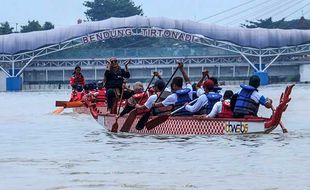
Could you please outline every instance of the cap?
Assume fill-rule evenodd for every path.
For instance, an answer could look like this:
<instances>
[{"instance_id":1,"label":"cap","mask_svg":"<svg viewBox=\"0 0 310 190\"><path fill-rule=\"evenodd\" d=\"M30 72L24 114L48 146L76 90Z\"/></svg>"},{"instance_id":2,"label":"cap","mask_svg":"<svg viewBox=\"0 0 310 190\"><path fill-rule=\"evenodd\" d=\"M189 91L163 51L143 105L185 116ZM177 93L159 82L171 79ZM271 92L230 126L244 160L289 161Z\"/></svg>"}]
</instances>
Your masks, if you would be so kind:
<instances>
[{"instance_id":1,"label":"cap","mask_svg":"<svg viewBox=\"0 0 310 190\"><path fill-rule=\"evenodd\" d=\"M214 82L211 80L209 79L203 82L203 87L205 87L209 89L213 89L214 87Z\"/></svg>"}]
</instances>

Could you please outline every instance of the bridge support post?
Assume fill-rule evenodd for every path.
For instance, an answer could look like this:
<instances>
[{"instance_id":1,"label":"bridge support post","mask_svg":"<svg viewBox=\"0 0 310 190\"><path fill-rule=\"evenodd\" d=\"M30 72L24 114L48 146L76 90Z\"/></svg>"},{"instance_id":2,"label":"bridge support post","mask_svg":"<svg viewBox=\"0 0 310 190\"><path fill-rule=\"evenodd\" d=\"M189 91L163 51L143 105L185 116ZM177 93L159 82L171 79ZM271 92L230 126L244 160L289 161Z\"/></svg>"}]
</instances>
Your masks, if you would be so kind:
<instances>
[{"instance_id":1,"label":"bridge support post","mask_svg":"<svg viewBox=\"0 0 310 190\"><path fill-rule=\"evenodd\" d=\"M302 66L301 64L299 68L300 72L300 82L310 82L310 78L309 74L310 70L310 64L303 64Z\"/></svg>"},{"instance_id":2,"label":"bridge support post","mask_svg":"<svg viewBox=\"0 0 310 190\"><path fill-rule=\"evenodd\" d=\"M22 90L22 78L20 77L10 77L6 78L6 90L9 91L18 91Z\"/></svg>"},{"instance_id":3,"label":"bridge support post","mask_svg":"<svg viewBox=\"0 0 310 190\"><path fill-rule=\"evenodd\" d=\"M258 71L253 73L258 76L260 79L260 85L268 85L269 83L268 73L263 71Z\"/></svg>"}]
</instances>

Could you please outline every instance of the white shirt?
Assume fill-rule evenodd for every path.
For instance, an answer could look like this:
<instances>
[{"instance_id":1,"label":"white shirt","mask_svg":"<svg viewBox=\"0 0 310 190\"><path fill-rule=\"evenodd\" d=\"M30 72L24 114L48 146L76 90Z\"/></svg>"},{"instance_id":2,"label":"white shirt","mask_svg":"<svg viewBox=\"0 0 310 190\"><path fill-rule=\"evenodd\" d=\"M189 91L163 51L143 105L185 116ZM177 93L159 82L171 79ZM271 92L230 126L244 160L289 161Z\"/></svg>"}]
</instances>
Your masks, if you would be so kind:
<instances>
[{"instance_id":1,"label":"white shirt","mask_svg":"<svg viewBox=\"0 0 310 190\"><path fill-rule=\"evenodd\" d=\"M185 108L187 111L194 113L195 112L201 111L199 110L204 106L208 104L208 99L206 95L202 95L204 96L199 96L199 97L195 104L193 105L186 105Z\"/></svg>"},{"instance_id":2,"label":"white shirt","mask_svg":"<svg viewBox=\"0 0 310 190\"><path fill-rule=\"evenodd\" d=\"M144 105L147 109L150 109L152 106L154 102L155 104L155 102L157 98L157 94L153 94L155 95L151 95L147 100Z\"/></svg>"},{"instance_id":3,"label":"white shirt","mask_svg":"<svg viewBox=\"0 0 310 190\"><path fill-rule=\"evenodd\" d=\"M219 112L220 114L222 111L222 103L223 105L222 101L218 101L220 102L215 103L211 111L208 115L208 117L213 118L217 116ZM224 101L229 101L230 103L230 100L226 100Z\"/></svg>"},{"instance_id":4,"label":"white shirt","mask_svg":"<svg viewBox=\"0 0 310 190\"><path fill-rule=\"evenodd\" d=\"M196 93L197 95L197 97L199 97L204 94L205 94L205 91L202 86L201 88L197 89Z\"/></svg>"},{"instance_id":5,"label":"white shirt","mask_svg":"<svg viewBox=\"0 0 310 190\"><path fill-rule=\"evenodd\" d=\"M174 93L170 95L163 101L162 100L162 104L165 106L174 105L177 101L177 95ZM191 84L187 84L186 87L187 88L191 89L190 90L189 93L188 93L191 100L192 100L193 90Z\"/></svg>"}]
</instances>

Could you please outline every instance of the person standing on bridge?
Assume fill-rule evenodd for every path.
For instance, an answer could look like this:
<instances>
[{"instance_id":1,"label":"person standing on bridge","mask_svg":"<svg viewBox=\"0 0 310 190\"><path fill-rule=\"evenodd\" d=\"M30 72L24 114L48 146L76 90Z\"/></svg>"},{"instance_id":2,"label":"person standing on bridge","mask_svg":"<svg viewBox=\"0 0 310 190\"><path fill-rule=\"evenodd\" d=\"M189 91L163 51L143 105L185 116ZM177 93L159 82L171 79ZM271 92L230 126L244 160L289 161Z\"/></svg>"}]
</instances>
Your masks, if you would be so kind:
<instances>
[{"instance_id":1,"label":"person standing on bridge","mask_svg":"<svg viewBox=\"0 0 310 190\"><path fill-rule=\"evenodd\" d=\"M72 74L71 78L70 79L70 84L73 89L77 89L75 88L79 85L83 87L85 85L85 81L84 77L81 72L81 68L80 66L76 66L73 73Z\"/></svg>"},{"instance_id":2,"label":"person standing on bridge","mask_svg":"<svg viewBox=\"0 0 310 190\"><path fill-rule=\"evenodd\" d=\"M122 88L124 80L125 77L126 79L130 78L130 74L128 70L128 65L130 62L130 60L125 63L125 69L122 69L119 65L117 60L114 56L107 61L107 66L106 70L104 74L104 79L106 91L107 98L108 110L112 112L113 104L116 98L120 96L121 93L123 88ZM124 91L123 98L126 99L130 97L132 95L127 93L127 91Z\"/></svg>"}]
</instances>

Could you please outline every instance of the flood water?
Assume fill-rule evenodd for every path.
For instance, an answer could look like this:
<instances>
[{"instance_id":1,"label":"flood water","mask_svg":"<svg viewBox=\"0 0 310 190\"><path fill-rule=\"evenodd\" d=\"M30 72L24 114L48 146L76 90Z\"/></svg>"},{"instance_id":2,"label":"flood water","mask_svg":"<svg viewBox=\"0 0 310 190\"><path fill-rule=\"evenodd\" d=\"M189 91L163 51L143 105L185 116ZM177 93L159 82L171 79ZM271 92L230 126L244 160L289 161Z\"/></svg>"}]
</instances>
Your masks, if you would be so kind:
<instances>
[{"instance_id":1,"label":"flood water","mask_svg":"<svg viewBox=\"0 0 310 190\"><path fill-rule=\"evenodd\" d=\"M259 189L270 190L310 189L310 128L309 124L310 106L310 85L297 85L292 92L292 100L282 120L290 132L283 135L281 130L277 129L271 134L264 135L210 136L192 136L188 137L164 136L143 136L124 134L117 135L109 133L93 120L90 115L78 114L74 113L69 109L58 115L53 115L55 100L68 100L70 91L0 93L0 190L70 190L90 189L127 190L135 189L148 190L177 190L181 189L192 190L218 189L237 190ZM272 98L275 105L286 85L271 85L260 89L262 93ZM271 115L269 110L260 112L265 116Z\"/></svg>"}]
</instances>

